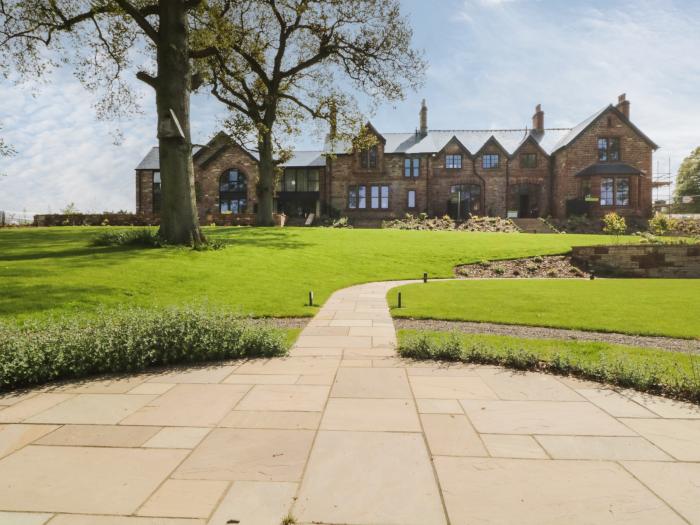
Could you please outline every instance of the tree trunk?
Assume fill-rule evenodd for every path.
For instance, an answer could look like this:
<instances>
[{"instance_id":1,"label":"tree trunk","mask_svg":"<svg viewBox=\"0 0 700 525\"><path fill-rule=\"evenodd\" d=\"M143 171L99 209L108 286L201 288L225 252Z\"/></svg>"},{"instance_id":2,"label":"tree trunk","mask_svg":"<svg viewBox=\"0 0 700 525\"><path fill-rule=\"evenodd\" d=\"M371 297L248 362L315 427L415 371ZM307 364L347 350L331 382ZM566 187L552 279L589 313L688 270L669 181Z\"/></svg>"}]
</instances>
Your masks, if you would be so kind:
<instances>
[{"instance_id":1,"label":"tree trunk","mask_svg":"<svg viewBox=\"0 0 700 525\"><path fill-rule=\"evenodd\" d=\"M187 14L185 0L159 0L159 42L157 48L157 60L158 70L156 90L156 99L158 118L158 131L162 194L160 236L168 244L202 245L207 241L200 230L195 198L190 123L191 67L189 53Z\"/></svg>"},{"instance_id":2,"label":"tree trunk","mask_svg":"<svg viewBox=\"0 0 700 525\"><path fill-rule=\"evenodd\" d=\"M269 132L262 132L259 136L259 162L258 166L259 174L259 178L256 189L257 198L258 200L257 204L256 225L261 226L270 226L274 225L273 210L273 200L275 173L275 168L273 157L272 134Z\"/></svg>"}]
</instances>

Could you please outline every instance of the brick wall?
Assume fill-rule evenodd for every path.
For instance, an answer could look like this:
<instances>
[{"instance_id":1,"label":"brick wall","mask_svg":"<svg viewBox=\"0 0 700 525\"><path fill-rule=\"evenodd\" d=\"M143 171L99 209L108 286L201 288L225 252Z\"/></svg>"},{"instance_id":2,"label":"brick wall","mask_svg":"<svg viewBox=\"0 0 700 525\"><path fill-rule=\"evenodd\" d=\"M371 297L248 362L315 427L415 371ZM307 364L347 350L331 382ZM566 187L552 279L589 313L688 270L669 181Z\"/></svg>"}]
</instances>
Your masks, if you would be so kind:
<instances>
[{"instance_id":1,"label":"brick wall","mask_svg":"<svg viewBox=\"0 0 700 525\"><path fill-rule=\"evenodd\" d=\"M651 277L700 278L700 245L620 245L576 247L572 248L572 258L579 263L587 264L598 273L634 277Z\"/></svg>"}]
</instances>

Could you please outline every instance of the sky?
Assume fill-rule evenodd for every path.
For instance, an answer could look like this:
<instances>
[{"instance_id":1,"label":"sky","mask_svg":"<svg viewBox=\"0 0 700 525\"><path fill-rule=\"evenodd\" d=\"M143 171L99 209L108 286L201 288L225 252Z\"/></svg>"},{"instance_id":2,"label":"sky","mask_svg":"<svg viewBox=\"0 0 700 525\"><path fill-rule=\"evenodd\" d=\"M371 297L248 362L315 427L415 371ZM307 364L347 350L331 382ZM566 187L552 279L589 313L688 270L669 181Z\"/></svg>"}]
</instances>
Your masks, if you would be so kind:
<instances>
[{"instance_id":1,"label":"sky","mask_svg":"<svg viewBox=\"0 0 700 525\"><path fill-rule=\"evenodd\" d=\"M486 129L519 128L530 124L535 105L541 102L547 127L571 127L626 93L631 103L631 119L661 147L655 154L654 169L667 170L670 158L672 173L700 140L700 34L696 25L700 17L700 0L585 0L401 0L414 32L414 46L422 50L429 65L423 87L398 104L382 104L368 119L383 132L413 131L417 127L420 100L427 99L430 129ZM93 106L96 99L79 84L70 69L61 69L39 86L0 84L0 135L18 151L13 158L0 158L0 210L56 213L72 202L82 211L134 210L134 168L155 143L155 101L150 89L141 88L143 114L119 123L98 121ZM196 95L192 101L193 142L205 143L219 129L226 110L206 95ZM310 133L297 140L299 149L320 149L319 137ZM115 130L120 130L123 139L115 145Z\"/></svg>"}]
</instances>

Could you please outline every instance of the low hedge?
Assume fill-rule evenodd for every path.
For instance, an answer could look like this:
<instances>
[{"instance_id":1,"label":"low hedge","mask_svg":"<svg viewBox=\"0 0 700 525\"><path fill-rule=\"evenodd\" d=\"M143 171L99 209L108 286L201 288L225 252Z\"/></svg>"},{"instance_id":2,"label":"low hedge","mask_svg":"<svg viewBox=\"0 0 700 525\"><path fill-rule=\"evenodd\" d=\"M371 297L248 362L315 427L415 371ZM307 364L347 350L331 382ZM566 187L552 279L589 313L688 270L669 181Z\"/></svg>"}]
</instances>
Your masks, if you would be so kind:
<instances>
[{"instance_id":1,"label":"low hedge","mask_svg":"<svg viewBox=\"0 0 700 525\"><path fill-rule=\"evenodd\" d=\"M286 354L288 344L283 331L236 317L230 314L201 308L182 307L157 310L129 308L118 311L102 311L93 317L83 319L69 318L45 321L32 321L21 324L0 323L0 391L63 379L74 379L98 374L134 372L158 366L252 357L268 357Z\"/></svg>"},{"instance_id":2,"label":"low hedge","mask_svg":"<svg viewBox=\"0 0 700 525\"><path fill-rule=\"evenodd\" d=\"M496 336L482 336L476 337L456 332L441 333L437 332L418 333L413 335L400 334L398 352L402 357L423 360L462 362L505 367L518 370L543 372L576 377L684 400L700 404L700 356L675 354L680 358L688 360L689 364L680 365L661 358L654 359L653 353L662 352L664 357L670 356L674 353L651 349L631 349L649 353L649 359L635 359L616 354L615 345L609 345L611 350L594 357L582 352L579 356L574 352L538 350L529 350L516 342L502 343L504 339L512 340L516 339ZM537 348L538 339L530 346Z\"/></svg>"}]
</instances>

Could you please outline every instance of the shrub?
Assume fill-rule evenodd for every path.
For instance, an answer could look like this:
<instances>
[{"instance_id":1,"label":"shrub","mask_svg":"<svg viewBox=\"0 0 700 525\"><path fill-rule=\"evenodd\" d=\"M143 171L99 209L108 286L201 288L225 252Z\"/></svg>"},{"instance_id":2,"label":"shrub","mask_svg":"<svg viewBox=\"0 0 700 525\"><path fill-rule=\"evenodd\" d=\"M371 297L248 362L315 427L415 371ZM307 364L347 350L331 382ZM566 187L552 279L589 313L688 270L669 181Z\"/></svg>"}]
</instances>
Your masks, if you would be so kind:
<instances>
[{"instance_id":1,"label":"shrub","mask_svg":"<svg viewBox=\"0 0 700 525\"><path fill-rule=\"evenodd\" d=\"M663 235L668 233L675 228L676 224L675 220L667 215L657 212L656 212L653 218L649 220L648 227L650 232L655 235Z\"/></svg>"},{"instance_id":2,"label":"shrub","mask_svg":"<svg viewBox=\"0 0 700 525\"><path fill-rule=\"evenodd\" d=\"M619 236L625 234L627 230L627 225L624 218L614 212L610 212L603 217L603 232L609 235L614 235Z\"/></svg>"},{"instance_id":3,"label":"shrub","mask_svg":"<svg viewBox=\"0 0 700 525\"><path fill-rule=\"evenodd\" d=\"M341 217L338 219L333 221L330 225L330 227L335 228L352 228L352 226L348 217Z\"/></svg>"},{"instance_id":4,"label":"shrub","mask_svg":"<svg viewBox=\"0 0 700 525\"><path fill-rule=\"evenodd\" d=\"M93 246L133 246L156 247L163 246L156 230L147 228L139 228L137 229L120 229L114 230L110 229L99 233L92 241Z\"/></svg>"},{"instance_id":5,"label":"shrub","mask_svg":"<svg viewBox=\"0 0 700 525\"><path fill-rule=\"evenodd\" d=\"M20 325L0 323L0 390L40 384L60 379L74 379L98 374L142 371L155 366L213 361L235 358L282 355L287 351L284 333L264 325L239 318L227 313L187 307L158 310L132 308L116 311L101 311L94 318L80 319L74 317L40 322L34 321Z\"/></svg>"}]
</instances>

